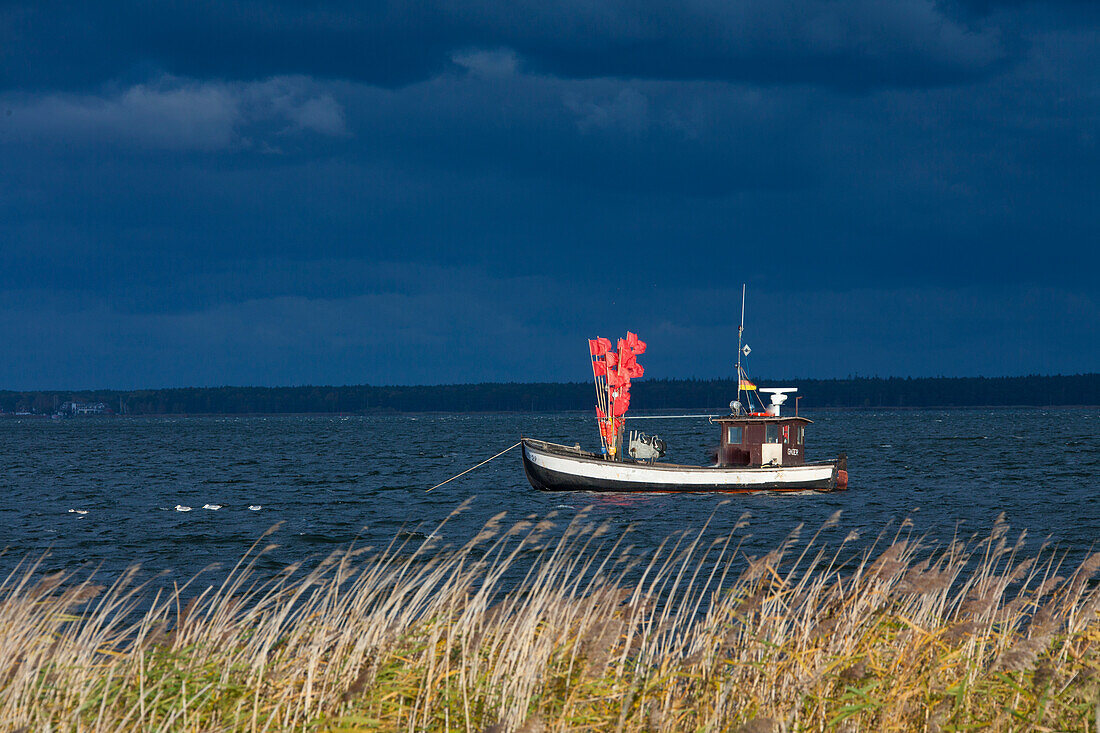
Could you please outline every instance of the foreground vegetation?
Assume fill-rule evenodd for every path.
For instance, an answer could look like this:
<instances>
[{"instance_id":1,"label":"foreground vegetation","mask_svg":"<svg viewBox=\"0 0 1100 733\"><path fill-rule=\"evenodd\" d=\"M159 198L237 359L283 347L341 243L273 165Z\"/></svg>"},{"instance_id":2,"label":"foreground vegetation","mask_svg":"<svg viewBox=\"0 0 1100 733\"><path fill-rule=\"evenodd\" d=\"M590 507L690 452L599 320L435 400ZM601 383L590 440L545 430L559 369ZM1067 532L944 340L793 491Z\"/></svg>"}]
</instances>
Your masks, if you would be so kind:
<instances>
[{"instance_id":1,"label":"foreground vegetation","mask_svg":"<svg viewBox=\"0 0 1100 733\"><path fill-rule=\"evenodd\" d=\"M582 515L550 541L550 520L503 525L499 516L463 547L441 548L432 536L420 547L356 548L330 556L307 572L292 566L272 581L256 581L255 565L266 550L259 542L217 588L184 587L158 593L135 583L136 569L105 588L62 573L42 575L33 562L0 582L0 726L30 730L461 730L465 731L896 730L1094 730L1100 689L1100 590L1089 580L1100 568L1100 552L1069 569L1049 547L1027 557L1000 520L986 537L929 549L902 530L858 552L849 538L830 544L796 531L763 558L744 557L738 544L744 524L717 540L704 529L668 539L656 553L641 557L629 547L630 533L611 534ZM836 535L836 515L823 528Z\"/></svg>"}]
</instances>

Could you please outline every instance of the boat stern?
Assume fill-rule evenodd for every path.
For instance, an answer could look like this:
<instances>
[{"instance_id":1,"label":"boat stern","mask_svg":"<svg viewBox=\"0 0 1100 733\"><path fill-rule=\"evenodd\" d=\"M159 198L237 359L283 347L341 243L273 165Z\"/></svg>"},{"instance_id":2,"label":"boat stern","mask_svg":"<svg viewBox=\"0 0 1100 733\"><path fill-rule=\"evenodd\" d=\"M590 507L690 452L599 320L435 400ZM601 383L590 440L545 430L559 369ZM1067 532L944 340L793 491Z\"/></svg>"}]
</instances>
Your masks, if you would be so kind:
<instances>
[{"instance_id":1,"label":"boat stern","mask_svg":"<svg viewBox=\"0 0 1100 733\"><path fill-rule=\"evenodd\" d=\"M829 489L839 491L847 490L848 486L847 457L846 453L840 452L835 462L831 479Z\"/></svg>"}]
</instances>

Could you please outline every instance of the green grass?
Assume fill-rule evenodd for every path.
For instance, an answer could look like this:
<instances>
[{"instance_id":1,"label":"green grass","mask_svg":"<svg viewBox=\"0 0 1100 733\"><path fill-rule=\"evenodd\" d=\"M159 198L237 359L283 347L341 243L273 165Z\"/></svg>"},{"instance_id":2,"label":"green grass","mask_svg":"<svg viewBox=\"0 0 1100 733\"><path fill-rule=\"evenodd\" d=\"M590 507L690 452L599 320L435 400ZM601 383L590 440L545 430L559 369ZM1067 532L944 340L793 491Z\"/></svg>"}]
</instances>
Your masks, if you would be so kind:
<instances>
[{"instance_id":1,"label":"green grass","mask_svg":"<svg viewBox=\"0 0 1100 733\"><path fill-rule=\"evenodd\" d=\"M271 581L257 581L253 566L270 547L254 546L219 586L199 590L195 584L157 594L136 582L136 568L105 589L69 574L44 575L29 561L0 583L0 728L32 730L605 731L1049 730L1095 732L1100 692L1100 591L1090 578L1100 569L1100 553L1069 569L1048 549L1026 558L1000 519L987 536L932 549L901 533L861 551L794 534L765 557L747 558L740 552L739 531L714 539L705 527L667 539L656 552L641 557L629 544L631 534L614 535L582 515L549 541L550 522L531 519L505 526L500 515L461 548L398 544L377 551L356 549L335 553L307 573L294 566ZM522 582L503 580L522 569Z\"/></svg>"}]
</instances>

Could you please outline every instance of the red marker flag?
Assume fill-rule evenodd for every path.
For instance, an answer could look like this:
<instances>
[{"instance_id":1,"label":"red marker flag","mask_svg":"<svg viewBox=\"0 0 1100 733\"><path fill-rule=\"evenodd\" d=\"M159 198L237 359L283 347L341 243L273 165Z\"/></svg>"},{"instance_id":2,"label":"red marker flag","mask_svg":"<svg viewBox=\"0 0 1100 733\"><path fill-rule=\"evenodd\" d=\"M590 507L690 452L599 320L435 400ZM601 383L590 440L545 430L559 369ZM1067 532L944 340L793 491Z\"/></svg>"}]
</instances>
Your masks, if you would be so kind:
<instances>
[{"instance_id":1,"label":"red marker flag","mask_svg":"<svg viewBox=\"0 0 1100 733\"><path fill-rule=\"evenodd\" d=\"M605 338L598 338L594 340L589 340L590 352L591 356L601 356L606 353L611 349L612 345L609 339Z\"/></svg>"},{"instance_id":2,"label":"red marker flag","mask_svg":"<svg viewBox=\"0 0 1100 733\"><path fill-rule=\"evenodd\" d=\"M619 387L624 386L629 388L630 382L630 377L627 372L616 369L609 369L607 373L607 382L610 387Z\"/></svg>"},{"instance_id":3,"label":"red marker flag","mask_svg":"<svg viewBox=\"0 0 1100 733\"><path fill-rule=\"evenodd\" d=\"M627 348L625 351L620 352L618 370L626 375L630 378L639 378L643 375L644 371L643 367L637 363L635 354Z\"/></svg>"}]
</instances>

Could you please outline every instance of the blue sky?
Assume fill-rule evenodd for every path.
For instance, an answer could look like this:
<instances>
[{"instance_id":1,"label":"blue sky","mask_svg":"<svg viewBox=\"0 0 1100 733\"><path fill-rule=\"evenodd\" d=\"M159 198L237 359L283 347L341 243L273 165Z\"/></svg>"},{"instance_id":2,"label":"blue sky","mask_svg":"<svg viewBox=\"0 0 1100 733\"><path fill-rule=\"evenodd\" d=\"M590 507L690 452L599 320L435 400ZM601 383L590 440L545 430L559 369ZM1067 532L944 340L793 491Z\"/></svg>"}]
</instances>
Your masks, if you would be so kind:
<instances>
[{"instance_id":1,"label":"blue sky","mask_svg":"<svg viewBox=\"0 0 1100 733\"><path fill-rule=\"evenodd\" d=\"M575 380L587 379L586 338L636 331L650 344L644 362L649 377L728 377L735 356L741 282L749 283L747 334L754 374L799 377L1100 372L1100 7L1085 1L769 0L650 2L254 2L1 3L0 13L0 389Z\"/></svg>"}]
</instances>

